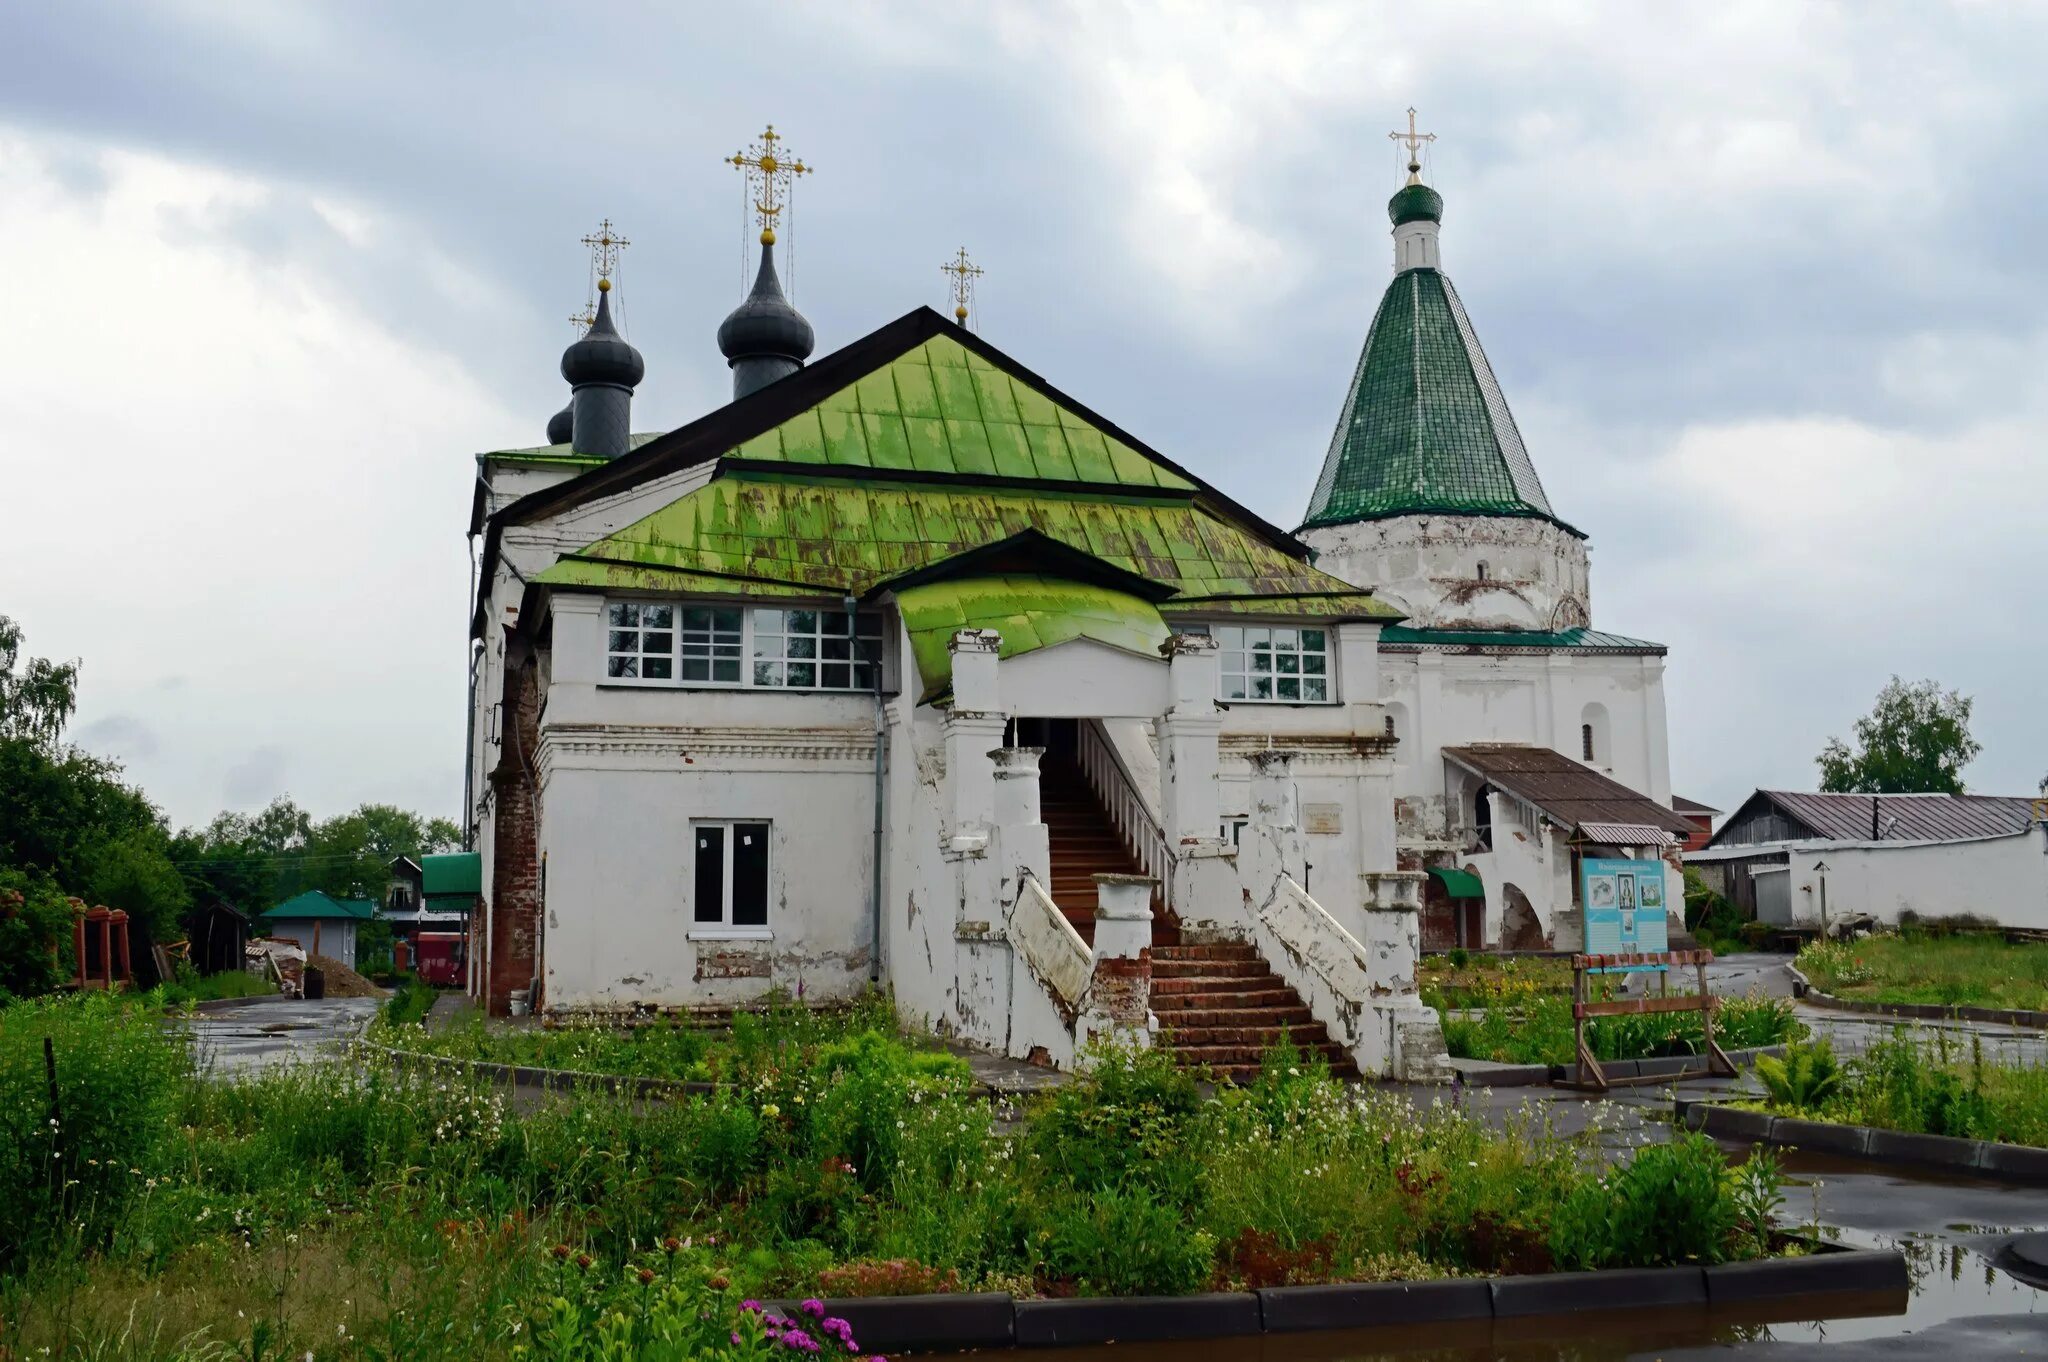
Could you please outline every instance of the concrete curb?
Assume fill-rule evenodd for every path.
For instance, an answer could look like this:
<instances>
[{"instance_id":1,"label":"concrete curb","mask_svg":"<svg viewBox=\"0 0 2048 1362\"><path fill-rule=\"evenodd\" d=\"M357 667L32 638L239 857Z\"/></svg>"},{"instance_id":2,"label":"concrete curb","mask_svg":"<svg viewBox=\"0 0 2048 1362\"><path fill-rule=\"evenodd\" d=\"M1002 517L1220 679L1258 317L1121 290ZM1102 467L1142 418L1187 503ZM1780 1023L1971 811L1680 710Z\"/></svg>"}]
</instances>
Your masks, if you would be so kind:
<instances>
[{"instance_id":1,"label":"concrete curb","mask_svg":"<svg viewBox=\"0 0 2048 1362\"><path fill-rule=\"evenodd\" d=\"M1849 1156L1884 1163L1906 1164L2024 1184L2048 1185L2048 1149L1794 1118L1709 1103L1680 1101L1674 1105L1680 1124L1712 1136Z\"/></svg>"},{"instance_id":2,"label":"concrete curb","mask_svg":"<svg viewBox=\"0 0 2048 1362\"><path fill-rule=\"evenodd\" d=\"M1845 1251L1823 1245L1807 1256L1735 1264L1385 1283L1343 1283L1173 1297L1116 1297L1018 1300L1000 1293L825 1300L825 1314L847 1319L864 1350L927 1351L1009 1347L1041 1348L1376 1328L1567 1316L1584 1312L1648 1307L1704 1309L1715 1303L1807 1298L1833 1292L1904 1292L1909 1284L1905 1258L1897 1251ZM797 1318L794 1305L777 1301L769 1309Z\"/></svg>"},{"instance_id":3,"label":"concrete curb","mask_svg":"<svg viewBox=\"0 0 2048 1362\"><path fill-rule=\"evenodd\" d=\"M1921 1004L1896 1004L1844 998L1821 991L1794 971L1796 996L1817 1007L1854 1013L1910 1020L1948 1021L1957 1020L2032 1029L2048 1029L2048 1011L1986 1008L1957 1005Z\"/></svg>"},{"instance_id":4,"label":"concrete curb","mask_svg":"<svg viewBox=\"0 0 2048 1362\"><path fill-rule=\"evenodd\" d=\"M186 1009L173 1009L173 1014L180 1010L201 1013L224 1012L255 1004L279 1000L286 996L281 993L229 998L195 1001Z\"/></svg>"}]
</instances>

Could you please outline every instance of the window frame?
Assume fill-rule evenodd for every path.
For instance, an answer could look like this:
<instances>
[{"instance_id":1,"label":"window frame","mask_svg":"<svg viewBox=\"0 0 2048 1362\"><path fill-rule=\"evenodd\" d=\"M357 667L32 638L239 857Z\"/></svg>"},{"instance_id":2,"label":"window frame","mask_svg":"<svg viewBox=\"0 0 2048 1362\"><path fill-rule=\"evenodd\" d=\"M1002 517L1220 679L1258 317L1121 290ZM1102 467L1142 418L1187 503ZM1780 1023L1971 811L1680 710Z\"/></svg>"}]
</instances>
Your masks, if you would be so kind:
<instances>
[{"instance_id":1,"label":"window frame","mask_svg":"<svg viewBox=\"0 0 2048 1362\"><path fill-rule=\"evenodd\" d=\"M764 941L773 939L773 914L776 862L773 844L773 819L737 816L716 818L693 818L689 820L689 853L691 861L686 880L691 885L686 939L694 941L744 940ZM760 924L735 922L734 886L737 842L736 830L742 827L759 827L763 838L763 898ZM701 829L718 828L722 833L719 918L701 919L697 885L698 840Z\"/></svg>"},{"instance_id":2,"label":"window frame","mask_svg":"<svg viewBox=\"0 0 2048 1362\"><path fill-rule=\"evenodd\" d=\"M1230 620L1203 623L1203 632L1216 640L1219 671L1217 702L1228 705L1238 704L1323 707L1339 704L1338 649L1337 630L1334 625ZM1325 695L1319 699L1281 697L1278 692L1282 680L1321 679ZM1280 653L1270 636L1276 631L1292 632L1297 638L1289 654L1297 661L1297 670L1287 674L1278 669ZM1273 671L1262 673L1253 671L1250 658L1256 646L1253 631L1265 631L1269 637L1264 645L1274 658ZM1271 679L1275 694L1263 697L1249 693L1257 679ZM1308 649L1301 635L1310 632L1322 634L1322 648ZM1242 678L1247 694L1239 696L1229 694L1231 678ZM1321 658L1322 670L1319 674L1305 670L1307 657ZM1245 657L1243 669L1231 669L1224 661L1233 654ZM1239 647L1233 648L1227 631L1238 631Z\"/></svg>"},{"instance_id":3,"label":"window frame","mask_svg":"<svg viewBox=\"0 0 2048 1362\"><path fill-rule=\"evenodd\" d=\"M604 633L599 685L611 687L867 696L885 690L888 654L886 612L872 609L856 610L851 635L836 635L825 629L825 620L847 614L841 606L798 603L757 603L666 597L606 596L600 626ZM614 635L631 629L640 638L650 631L645 624L613 624L615 607L669 607L671 623L665 631L670 637L666 677L610 675L614 658L631 657L637 659L636 671L644 671L646 659L656 654L615 652L612 647ZM731 632L718 629L715 612L738 613L738 680L690 679L684 676L685 617L696 611L714 612L706 659L713 670L721 659L715 649L730 646ZM827 639L849 638L847 665L850 682L861 666L874 668L869 685L839 687L820 684L824 667L841 660L821 656ZM791 663L817 666L812 685L790 685L756 681L757 663L787 668ZM816 630L794 633L786 628L790 613L809 612L817 615ZM785 627L777 632L757 628L757 612L778 611ZM817 644L813 658L789 657L791 639L811 639ZM782 653L773 658L755 656L759 640L781 640ZM861 640L873 643L871 659L859 658Z\"/></svg>"}]
</instances>

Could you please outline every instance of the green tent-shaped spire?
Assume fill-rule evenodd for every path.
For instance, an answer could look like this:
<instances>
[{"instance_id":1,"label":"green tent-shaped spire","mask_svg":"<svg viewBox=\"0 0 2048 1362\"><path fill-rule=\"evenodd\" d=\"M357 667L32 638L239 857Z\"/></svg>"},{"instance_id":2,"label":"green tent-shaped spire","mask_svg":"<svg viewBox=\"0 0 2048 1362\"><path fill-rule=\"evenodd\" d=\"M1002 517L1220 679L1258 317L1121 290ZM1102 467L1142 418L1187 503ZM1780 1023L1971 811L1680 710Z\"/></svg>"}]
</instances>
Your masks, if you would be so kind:
<instances>
[{"instance_id":1,"label":"green tent-shaped spire","mask_svg":"<svg viewBox=\"0 0 2048 1362\"><path fill-rule=\"evenodd\" d=\"M1306 516L1303 528L1419 513L1539 517L1563 525L1552 508L1458 293L1436 264L1442 199L1428 187L1413 183L1397 193L1389 205L1401 268L1383 296L1367 337Z\"/></svg>"}]
</instances>

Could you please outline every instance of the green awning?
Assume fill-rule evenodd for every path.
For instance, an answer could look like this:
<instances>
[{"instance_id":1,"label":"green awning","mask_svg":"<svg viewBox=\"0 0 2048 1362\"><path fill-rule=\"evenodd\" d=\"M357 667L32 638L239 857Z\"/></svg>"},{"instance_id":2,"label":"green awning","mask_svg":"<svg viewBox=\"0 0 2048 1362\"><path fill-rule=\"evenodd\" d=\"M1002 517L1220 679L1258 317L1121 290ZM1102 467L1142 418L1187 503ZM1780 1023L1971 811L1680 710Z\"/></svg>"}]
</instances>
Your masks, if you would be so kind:
<instances>
[{"instance_id":1,"label":"green awning","mask_svg":"<svg viewBox=\"0 0 2048 1362\"><path fill-rule=\"evenodd\" d=\"M1448 897L1456 899L1484 899L1484 891L1481 882L1477 876L1465 870L1448 867L1431 867L1428 873L1442 885Z\"/></svg>"}]
</instances>

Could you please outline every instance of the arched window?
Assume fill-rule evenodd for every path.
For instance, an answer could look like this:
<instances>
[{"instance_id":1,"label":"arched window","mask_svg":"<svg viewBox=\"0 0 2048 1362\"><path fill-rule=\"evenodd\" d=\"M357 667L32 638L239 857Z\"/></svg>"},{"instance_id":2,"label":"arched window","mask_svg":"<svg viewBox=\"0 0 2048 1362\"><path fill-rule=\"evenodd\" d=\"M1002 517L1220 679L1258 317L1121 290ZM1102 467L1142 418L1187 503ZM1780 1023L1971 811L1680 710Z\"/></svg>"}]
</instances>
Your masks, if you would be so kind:
<instances>
[{"instance_id":1,"label":"arched window","mask_svg":"<svg viewBox=\"0 0 2048 1362\"><path fill-rule=\"evenodd\" d=\"M1393 739L1397 737L1395 716L1388 714L1384 720L1384 733L1386 738Z\"/></svg>"},{"instance_id":2,"label":"arched window","mask_svg":"<svg viewBox=\"0 0 2048 1362\"><path fill-rule=\"evenodd\" d=\"M1590 765L1597 764L1605 768L1611 768L1616 760L1608 710L1599 701L1585 704L1581 713L1581 760Z\"/></svg>"},{"instance_id":3,"label":"arched window","mask_svg":"<svg viewBox=\"0 0 2048 1362\"><path fill-rule=\"evenodd\" d=\"M1478 581L1483 582L1490 580L1488 563L1482 560L1477 565L1477 571L1476 576Z\"/></svg>"},{"instance_id":4,"label":"arched window","mask_svg":"<svg viewBox=\"0 0 2048 1362\"><path fill-rule=\"evenodd\" d=\"M1592 723L1582 724L1582 759L1588 762L1594 761L1596 757L1595 744L1595 731Z\"/></svg>"}]
</instances>

